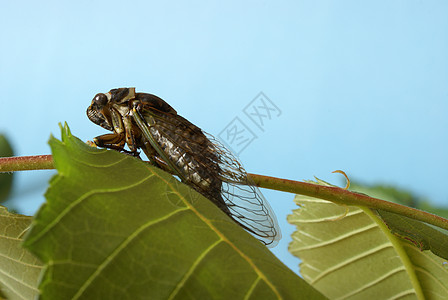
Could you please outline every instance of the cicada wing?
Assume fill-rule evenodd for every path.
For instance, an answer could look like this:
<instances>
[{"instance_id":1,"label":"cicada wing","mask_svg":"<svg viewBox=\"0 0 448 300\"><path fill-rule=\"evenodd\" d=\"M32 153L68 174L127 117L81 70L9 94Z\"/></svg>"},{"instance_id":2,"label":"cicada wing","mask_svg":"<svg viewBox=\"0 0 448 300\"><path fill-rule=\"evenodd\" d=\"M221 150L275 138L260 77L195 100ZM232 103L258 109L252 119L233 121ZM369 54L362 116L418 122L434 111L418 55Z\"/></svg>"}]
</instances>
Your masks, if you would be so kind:
<instances>
[{"instance_id":1,"label":"cicada wing","mask_svg":"<svg viewBox=\"0 0 448 300\"><path fill-rule=\"evenodd\" d=\"M138 111L135 111L137 124L158 155L157 159L163 160L182 181L195 189L209 199L244 228L269 247L275 246L281 238L280 230L274 213L260 191L249 177L239 161L226 147L211 135L205 133L199 128L179 115L160 111L143 104Z\"/></svg>"},{"instance_id":2,"label":"cicada wing","mask_svg":"<svg viewBox=\"0 0 448 300\"><path fill-rule=\"evenodd\" d=\"M241 226L254 235L268 247L275 247L281 238L281 232L274 213L267 201L256 186L248 186L244 184L239 185L232 183L228 183L224 181L223 183L222 192L223 197L233 219L238 222Z\"/></svg>"},{"instance_id":3,"label":"cicada wing","mask_svg":"<svg viewBox=\"0 0 448 300\"><path fill-rule=\"evenodd\" d=\"M253 234L265 244L269 247L275 247L281 238L281 232L274 212L260 190L249 176L239 160L219 141L213 136L206 133L206 135L213 145L214 149L217 154L223 182L221 193L231 213L231 216L247 230Z\"/></svg>"}]
</instances>

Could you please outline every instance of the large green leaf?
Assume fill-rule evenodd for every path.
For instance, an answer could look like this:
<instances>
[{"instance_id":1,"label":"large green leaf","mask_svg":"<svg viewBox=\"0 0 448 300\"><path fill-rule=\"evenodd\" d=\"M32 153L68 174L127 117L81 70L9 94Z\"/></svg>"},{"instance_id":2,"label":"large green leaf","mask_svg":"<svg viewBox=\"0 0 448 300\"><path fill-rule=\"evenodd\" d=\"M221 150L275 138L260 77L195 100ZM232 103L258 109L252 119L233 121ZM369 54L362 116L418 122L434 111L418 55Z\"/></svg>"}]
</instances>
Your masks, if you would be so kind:
<instances>
[{"instance_id":1,"label":"large green leaf","mask_svg":"<svg viewBox=\"0 0 448 300\"><path fill-rule=\"evenodd\" d=\"M321 295L286 267L262 244L243 230L208 200L170 175L135 158L112 151L101 150L90 147L71 135L67 127L62 130L62 142L51 137L50 143L58 175L52 179L51 185L46 194L47 202L38 212L25 245L47 265L40 286L42 299L209 299L301 299L321 299Z\"/></svg>"},{"instance_id":2,"label":"large green leaf","mask_svg":"<svg viewBox=\"0 0 448 300\"><path fill-rule=\"evenodd\" d=\"M24 233L29 227L31 223L31 217L8 212L5 207L0 206L0 290L7 299L33 299L38 293L37 285L40 274L43 267L36 257L22 247L22 241Z\"/></svg>"},{"instance_id":3,"label":"large green leaf","mask_svg":"<svg viewBox=\"0 0 448 300\"><path fill-rule=\"evenodd\" d=\"M300 267L303 278L330 299L414 299L418 297L422 299L446 299L448 295L448 271L444 265L444 260L428 251L421 251L412 244L393 235L377 215L370 210L353 207L342 206L326 201L299 195L294 199L301 208L294 211L288 218L289 222L297 226L297 231L293 233L293 241L290 245L290 252L302 260Z\"/></svg>"},{"instance_id":4,"label":"large green leaf","mask_svg":"<svg viewBox=\"0 0 448 300\"><path fill-rule=\"evenodd\" d=\"M13 180L13 173L0 173L0 202L2 202L6 200L11 192ZM0 135L0 157L9 157L13 155L13 150L10 144L4 135Z\"/></svg>"}]
</instances>

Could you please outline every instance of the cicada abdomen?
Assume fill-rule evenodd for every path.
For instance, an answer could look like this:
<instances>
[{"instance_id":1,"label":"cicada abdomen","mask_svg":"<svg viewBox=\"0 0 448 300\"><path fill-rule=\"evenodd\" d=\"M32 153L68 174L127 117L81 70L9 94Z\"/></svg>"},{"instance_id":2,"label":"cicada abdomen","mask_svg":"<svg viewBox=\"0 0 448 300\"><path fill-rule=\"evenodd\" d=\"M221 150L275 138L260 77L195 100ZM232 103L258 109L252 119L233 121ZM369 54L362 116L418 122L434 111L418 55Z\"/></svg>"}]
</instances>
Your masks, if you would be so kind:
<instances>
[{"instance_id":1,"label":"cicada abdomen","mask_svg":"<svg viewBox=\"0 0 448 300\"><path fill-rule=\"evenodd\" d=\"M281 236L275 216L270 207L241 164L232 153L212 136L205 133L199 128L181 116L168 104L160 98L154 95L143 93L136 93L133 88L112 89L109 93L96 95L87 111L89 118L97 124L115 133L97 137L93 140L99 146L123 151L136 155L138 149L142 149L153 164L167 170L176 175L185 183L210 200L235 221L265 244L269 246L275 246ZM129 151L123 149L125 144L129 146Z\"/></svg>"}]
</instances>

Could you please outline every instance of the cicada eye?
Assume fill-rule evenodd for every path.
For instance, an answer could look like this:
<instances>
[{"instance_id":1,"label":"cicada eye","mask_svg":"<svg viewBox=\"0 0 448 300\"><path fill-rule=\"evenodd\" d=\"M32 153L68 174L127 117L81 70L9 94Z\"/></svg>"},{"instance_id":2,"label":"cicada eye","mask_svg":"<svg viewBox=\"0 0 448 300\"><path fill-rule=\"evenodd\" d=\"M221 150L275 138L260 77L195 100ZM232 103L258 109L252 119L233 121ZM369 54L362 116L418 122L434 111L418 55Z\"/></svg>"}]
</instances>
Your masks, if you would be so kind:
<instances>
[{"instance_id":1,"label":"cicada eye","mask_svg":"<svg viewBox=\"0 0 448 300\"><path fill-rule=\"evenodd\" d=\"M107 96L103 93L100 93L94 96L96 97L93 98L93 102L100 107L101 107L107 104L108 100Z\"/></svg>"}]
</instances>

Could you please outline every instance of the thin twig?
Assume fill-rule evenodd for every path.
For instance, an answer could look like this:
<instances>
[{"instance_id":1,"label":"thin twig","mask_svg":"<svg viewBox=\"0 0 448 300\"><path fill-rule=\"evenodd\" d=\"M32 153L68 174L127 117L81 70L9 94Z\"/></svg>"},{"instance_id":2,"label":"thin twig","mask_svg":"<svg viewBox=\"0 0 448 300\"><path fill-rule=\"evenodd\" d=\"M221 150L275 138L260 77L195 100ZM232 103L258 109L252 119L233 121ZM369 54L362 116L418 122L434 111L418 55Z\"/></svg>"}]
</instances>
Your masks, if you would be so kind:
<instances>
[{"instance_id":1,"label":"thin twig","mask_svg":"<svg viewBox=\"0 0 448 300\"><path fill-rule=\"evenodd\" d=\"M423 211L398 204L371 197L366 195L349 191L341 188L325 186L273 177L254 174L249 174L257 186L264 188L286 192L309 196L330 201L335 203L358 206L363 206L375 209L379 209L390 212L395 213L439 227L448 230L448 220L438 216ZM0 172L10 172L28 170L55 169L51 154L34 156L12 157L0 158Z\"/></svg>"},{"instance_id":2,"label":"thin twig","mask_svg":"<svg viewBox=\"0 0 448 300\"><path fill-rule=\"evenodd\" d=\"M30 170L34 170L55 169L54 165L52 155L37 155L35 156L31 156L9 157L4 157L0 158L0 173L5 172L23 171Z\"/></svg>"},{"instance_id":3,"label":"thin twig","mask_svg":"<svg viewBox=\"0 0 448 300\"><path fill-rule=\"evenodd\" d=\"M254 174L249 174L257 186L264 188L303 195L330 201L335 203L358 206L363 206L375 209L378 209L398 214L436 226L448 230L448 220L436 215L413 208L398 204L367 196L367 195L349 191L343 188L326 186L278 178Z\"/></svg>"}]
</instances>

